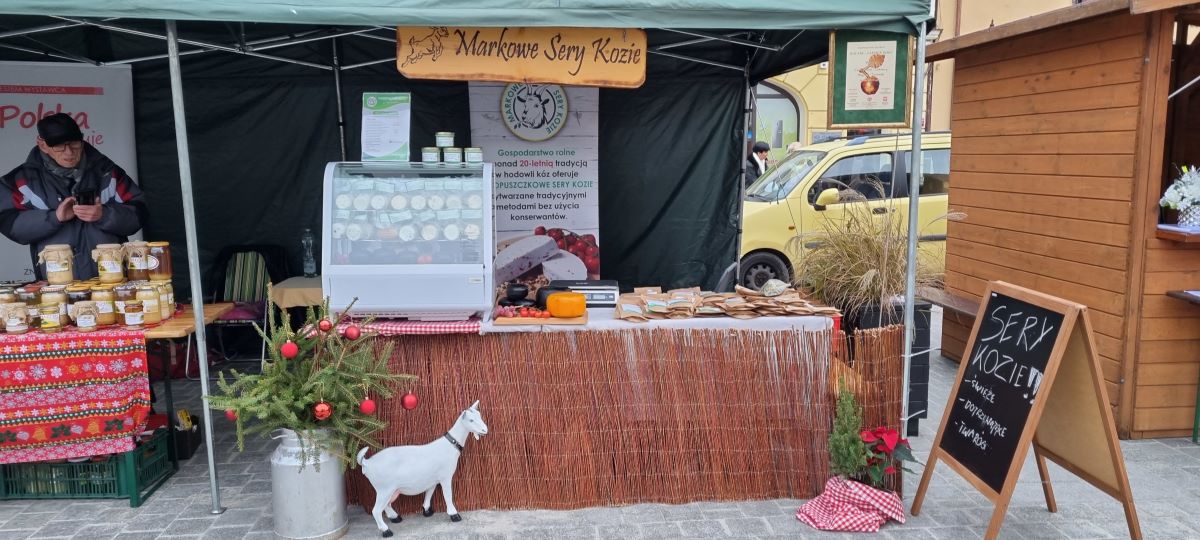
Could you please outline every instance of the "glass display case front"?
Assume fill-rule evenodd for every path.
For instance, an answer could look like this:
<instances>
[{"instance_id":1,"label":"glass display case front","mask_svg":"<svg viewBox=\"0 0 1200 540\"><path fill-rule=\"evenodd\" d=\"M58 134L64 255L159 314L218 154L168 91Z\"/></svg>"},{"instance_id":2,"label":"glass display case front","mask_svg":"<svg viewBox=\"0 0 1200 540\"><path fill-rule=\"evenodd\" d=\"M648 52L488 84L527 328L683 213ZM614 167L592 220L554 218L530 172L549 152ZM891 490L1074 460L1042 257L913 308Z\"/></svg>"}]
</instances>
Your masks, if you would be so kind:
<instances>
[{"instance_id":1,"label":"glass display case front","mask_svg":"<svg viewBox=\"0 0 1200 540\"><path fill-rule=\"evenodd\" d=\"M485 192L481 169L429 168L418 164L406 165L369 163L361 164L345 163L336 168L331 180L332 197L328 202L333 218L328 234L332 242L331 265L445 264L482 264L486 253L484 204L490 205L490 199Z\"/></svg>"}]
</instances>

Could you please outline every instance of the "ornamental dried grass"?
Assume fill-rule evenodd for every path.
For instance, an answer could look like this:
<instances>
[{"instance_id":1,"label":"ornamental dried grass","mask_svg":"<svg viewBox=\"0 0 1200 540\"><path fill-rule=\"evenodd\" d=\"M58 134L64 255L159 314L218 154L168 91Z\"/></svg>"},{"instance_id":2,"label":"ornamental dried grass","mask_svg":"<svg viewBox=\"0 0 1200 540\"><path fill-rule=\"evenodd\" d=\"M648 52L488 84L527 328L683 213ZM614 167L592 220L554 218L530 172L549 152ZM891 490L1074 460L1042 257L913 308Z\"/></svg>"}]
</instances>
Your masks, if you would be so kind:
<instances>
[{"instance_id":1,"label":"ornamental dried grass","mask_svg":"<svg viewBox=\"0 0 1200 540\"><path fill-rule=\"evenodd\" d=\"M869 305L890 305L905 292L907 269L907 218L899 199L889 198L882 204L888 211L883 214L872 214L872 207L860 198L840 204L847 204L840 218L823 220L819 229L796 236L789 241L788 248L800 263L796 277L797 285L808 289L814 296L846 313L848 317L855 318ZM937 255L931 244L918 245L917 286L934 286L941 282L941 270L932 268L927 260ZM948 213L933 221L961 219L962 214ZM885 188L875 180L869 189L883 193Z\"/></svg>"}]
</instances>

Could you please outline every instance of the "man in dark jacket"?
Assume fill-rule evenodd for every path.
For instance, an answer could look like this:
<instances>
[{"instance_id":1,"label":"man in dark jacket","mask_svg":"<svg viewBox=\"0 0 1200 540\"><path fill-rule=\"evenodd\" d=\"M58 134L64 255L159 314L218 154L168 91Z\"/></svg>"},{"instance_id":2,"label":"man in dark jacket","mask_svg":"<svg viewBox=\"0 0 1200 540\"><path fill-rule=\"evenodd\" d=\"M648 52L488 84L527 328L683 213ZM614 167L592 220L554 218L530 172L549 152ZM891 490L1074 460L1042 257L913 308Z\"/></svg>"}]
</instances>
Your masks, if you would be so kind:
<instances>
[{"instance_id":1,"label":"man in dark jacket","mask_svg":"<svg viewBox=\"0 0 1200 540\"><path fill-rule=\"evenodd\" d=\"M745 168L746 186L748 187L760 176L767 170L767 157L770 147L766 142L758 141L753 145L751 152L746 161Z\"/></svg>"},{"instance_id":2,"label":"man in dark jacket","mask_svg":"<svg viewBox=\"0 0 1200 540\"><path fill-rule=\"evenodd\" d=\"M92 249L99 244L125 242L128 236L138 231L146 220L147 211L141 190L121 168L85 141L76 122L68 114L58 113L38 121L37 146L31 150L26 162L0 178L0 232L17 243L29 245L38 277L44 279L43 271L37 263L37 254L48 244L69 244L74 250L74 270L76 279L88 279L97 275L97 267L91 256Z\"/></svg>"}]
</instances>

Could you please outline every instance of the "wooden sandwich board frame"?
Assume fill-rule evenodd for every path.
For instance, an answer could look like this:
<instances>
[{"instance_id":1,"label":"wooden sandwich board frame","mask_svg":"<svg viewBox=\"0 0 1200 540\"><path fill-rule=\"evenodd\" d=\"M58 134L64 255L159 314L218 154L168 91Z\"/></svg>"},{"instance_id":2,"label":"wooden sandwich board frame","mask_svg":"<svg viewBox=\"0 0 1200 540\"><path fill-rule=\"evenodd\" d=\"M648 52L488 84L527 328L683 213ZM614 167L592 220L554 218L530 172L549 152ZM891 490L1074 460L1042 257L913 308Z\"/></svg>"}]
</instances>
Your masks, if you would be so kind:
<instances>
[{"instance_id":1,"label":"wooden sandwich board frame","mask_svg":"<svg viewBox=\"0 0 1200 540\"><path fill-rule=\"evenodd\" d=\"M1131 538L1140 540L1142 536L1106 390L1086 306L1000 281L989 282L979 309L945 411L911 508L912 515L918 516L937 461L943 462L969 482L995 505L985 536L987 540L997 538L1028 451L1032 446L1049 512L1057 512L1057 507L1046 464L1048 458L1122 503ZM1043 375L1038 397L1034 402L1020 437L1002 489L995 490L942 447L942 441L964 376L972 361L972 355L991 300L996 295L1003 295L1062 315L1063 319Z\"/></svg>"}]
</instances>

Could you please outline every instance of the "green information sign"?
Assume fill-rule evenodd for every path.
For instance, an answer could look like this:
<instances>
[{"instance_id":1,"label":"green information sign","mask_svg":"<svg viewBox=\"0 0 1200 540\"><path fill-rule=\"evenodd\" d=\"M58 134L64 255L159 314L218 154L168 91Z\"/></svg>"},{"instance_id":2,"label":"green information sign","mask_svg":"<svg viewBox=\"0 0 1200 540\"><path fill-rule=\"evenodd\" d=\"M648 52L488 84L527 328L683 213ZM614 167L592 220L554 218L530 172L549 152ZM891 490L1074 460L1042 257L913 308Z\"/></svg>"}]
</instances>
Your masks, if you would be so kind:
<instances>
[{"instance_id":1,"label":"green information sign","mask_svg":"<svg viewBox=\"0 0 1200 540\"><path fill-rule=\"evenodd\" d=\"M912 99L912 39L908 34L865 30L830 31L829 117L828 124L830 128L873 127L910 127L910 110Z\"/></svg>"}]
</instances>

